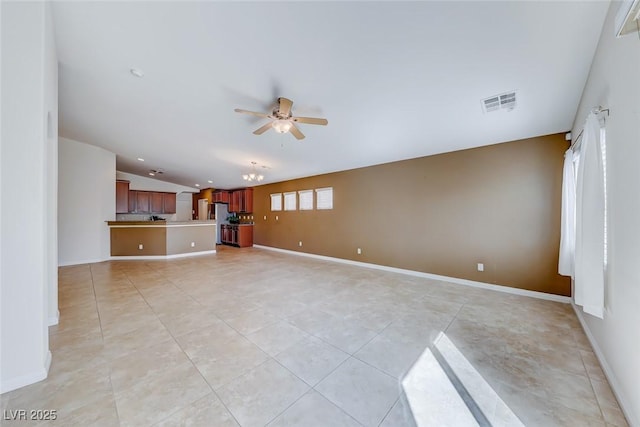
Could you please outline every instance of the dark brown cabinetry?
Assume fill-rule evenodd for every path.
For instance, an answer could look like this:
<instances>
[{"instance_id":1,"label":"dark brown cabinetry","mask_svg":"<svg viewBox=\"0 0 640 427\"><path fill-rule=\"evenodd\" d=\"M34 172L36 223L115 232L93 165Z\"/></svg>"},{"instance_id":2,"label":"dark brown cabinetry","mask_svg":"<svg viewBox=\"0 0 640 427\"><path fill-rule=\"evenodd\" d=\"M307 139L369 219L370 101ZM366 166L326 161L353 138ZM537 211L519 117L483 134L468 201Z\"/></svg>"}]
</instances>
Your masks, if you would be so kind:
<instances>
[{"instance_id":1,"label":"dark brown cabinetry","mask_svg":"<svg viewBox=\"0 0 640 427\"><path fill-rule=\"evenodd\" d=\"M137 203L136 206L136 212L141 213L151 213L151 203L150 205L151 200L149 192L141 191L137 191L136 194Z\"/></svg>"},{"instance_id":2,"label":"dark brown cabinetry","mask_svg":"<svg viewBox=\"0 0 640 427\"><path fill-rule=\"evenodd\" d=\"M242 213L253 213L253 188L247 188L247 189L235 190L231 192L231 196L229 204L229 212Z\"/></svg>"},{"instance_id":3,"label":"dark brown cabinetry","mask_svg":"<svg viewBox=\"0 0 640 427\"><path fill-rule=\"evenodd\" d=\"M229 203L230 201L230 192L223 190L218 190L213 193L213 203Z\"/></svg>"},{"instance_id":4,"label":"dark brown cabinetry","mask_svg":"<svg viewBox=\"0 0 640 427\"><path fill-rule=\"evenodd\" d=\"M248 247L253 246L253 225L246 225L224 224L221 227L221 240L223 244L225 244L240 247Z\"/></svg>"},{"instance_id":5,"label":"dark brown cabinetry","mask_svg":"<svg viewBox=\"0 0 640 427\"><path fill-rule=\"evenodd\" d=\"M129 181L121 180L116 180L116 214L129 213Z\"/></svg>"},{"instance_id":6,"label":"dark brown cabinetry","mask_svg":"<svg viewBox=\"0 0 640 427\"><path fill-rule=\"evenodd\" d=\"M172 214L176 213L176 194L174 193L163 193L163 213L168 214Z\"/></svg>"},{"instance_id":7,"label":"dark brown cabinetry","mask_svg":"<svg viewBox=\"0 0 640 427\"><path fill-rule=\"evenodd\" d=\"M128 190L127 212L119 212L117 213L158 214L172 214L176 213L176 193L171 193Z\"/></svg>"},{"instance_id":8,"label":"dark brown cabinetry","mask_svg":"<svg viewBox=\"0 0 640 427\"><path fill-rule=\"evenodd\" d=\"M164 211L164 200L163 193L153 192L151 194L150 192L151 206L151 213L163 213Z\"/></svg>"}]
</instances>

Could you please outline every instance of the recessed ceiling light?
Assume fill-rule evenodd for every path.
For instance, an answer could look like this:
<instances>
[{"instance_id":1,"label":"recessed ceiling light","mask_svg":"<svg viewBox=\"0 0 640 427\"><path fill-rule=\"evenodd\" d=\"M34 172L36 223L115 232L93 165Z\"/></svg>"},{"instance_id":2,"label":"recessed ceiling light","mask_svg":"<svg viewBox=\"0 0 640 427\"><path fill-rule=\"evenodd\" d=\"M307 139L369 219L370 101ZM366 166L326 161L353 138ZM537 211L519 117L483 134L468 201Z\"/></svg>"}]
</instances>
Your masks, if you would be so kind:
<instances>
[{"instance_id":1,"label":"recessed ceiling light","mask_svg":"<svg viewBox=\"0 0 640 427\"><path fill-rule=\"evenodd\" d=\"M214 182L212 180L208 180L208 183L212 184Z\"/></svg>"},{"instance_id":2,"label":"recessed ceiling light","mask_svg":"<svg viewBox=\"0 0 640 427\"><path fill-rule=\"evenodd\" d=\"M137 160L141 162L142 162L146 161L142 158L138 157Z\"/></svg>"},{"instance_id":3,"label":"recessed ceiling light","mask_svg":"<svg viewBox=\"0 0 640 427\"><path fill-rule=\"evenodd\" d=\"M144 76L144 72L142 70L135 68L131 68L130 71L131 74L136 77L141 78Z\"/></svg>"},{"instance_id":4,"label":"recessed ceiling light","mask_svg":"<svg viewBox=\"0 0 640 427\"><path fill-rule=\"evenodd\" d=\"M200 184L195 184L196 187L200 187Z\"/></svg>"}]
</instances>

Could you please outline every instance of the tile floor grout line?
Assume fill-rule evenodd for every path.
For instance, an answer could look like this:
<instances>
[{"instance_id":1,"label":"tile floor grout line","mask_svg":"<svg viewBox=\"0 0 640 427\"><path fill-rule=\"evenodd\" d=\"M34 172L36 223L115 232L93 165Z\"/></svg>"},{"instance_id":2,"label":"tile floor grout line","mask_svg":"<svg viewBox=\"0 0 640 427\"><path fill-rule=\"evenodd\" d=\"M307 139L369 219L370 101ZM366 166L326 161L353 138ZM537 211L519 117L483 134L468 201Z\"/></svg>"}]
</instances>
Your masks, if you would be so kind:
<instances>
[{"instance_id":1,"label":"tile floor grout line","mask_svg":"<svg viewBox=\"0 0 640 427\"><path fill-rule=\"evenodd\" d=\"M390 413L400 400L403 392L401 391L399 396L398 397L394 402L386 413L385 415L378 424L378 427L380 427L388 417Z\"/></svg>"},{"instance_id":2,"label":"tile floor grout line","mask_svg":"<svg viewBox=\"0 0 640 427\"><path fill-rule=\"evenodd\" d=\"M101 357L104 357L103 353L105 344L104 335L102 324L102 321L98 304L98 298L95 289L95 285L92 264L89 264L89 270L91 277L92 288L95 304L96 311L98 318L103 347L101 351ZM115 391L113 387L113 383L111 375L111 361L105 360L107 364L109 376L109 384L111 389L113 404L118 422L121 426L121 421L117 403L116 399L116 395Z\"/></svg>"}]
</instances>

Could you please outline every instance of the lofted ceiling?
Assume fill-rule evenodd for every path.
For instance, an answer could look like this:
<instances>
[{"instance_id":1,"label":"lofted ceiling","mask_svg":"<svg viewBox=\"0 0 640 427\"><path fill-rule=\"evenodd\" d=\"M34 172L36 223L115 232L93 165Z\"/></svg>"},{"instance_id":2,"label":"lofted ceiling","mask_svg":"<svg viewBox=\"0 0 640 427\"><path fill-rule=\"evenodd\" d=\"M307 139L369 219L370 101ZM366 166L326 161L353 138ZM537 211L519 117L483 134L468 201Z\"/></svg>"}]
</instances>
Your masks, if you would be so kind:
<instances>
[{"instance_id":1,"label":"lofted ceiling","mask_svg":"<svg viewBox=\"0 0 640 427\"><path fill-rule=\"evenodd\" d=\"M241 176L255 160L267 183L566 131L571 127L610 2L606 1L286 2L152 2L142 1L96 2L52 2L59 67L60 136L102 147L116 154L118 170L146 176L150 169L164 169L161 179L187 186L234 188L247 185ZM278 96L292 99L294 115L328 118L328 126L298 125L307 138L302 140L270 130L260 136L251 134L267 120L234 112L234 108L270 112ZM518 104L514 110L483 113L481 99L516 90ZM142 79L131 74L132 67L144 71Z\"/></svg>"}]
</instances>

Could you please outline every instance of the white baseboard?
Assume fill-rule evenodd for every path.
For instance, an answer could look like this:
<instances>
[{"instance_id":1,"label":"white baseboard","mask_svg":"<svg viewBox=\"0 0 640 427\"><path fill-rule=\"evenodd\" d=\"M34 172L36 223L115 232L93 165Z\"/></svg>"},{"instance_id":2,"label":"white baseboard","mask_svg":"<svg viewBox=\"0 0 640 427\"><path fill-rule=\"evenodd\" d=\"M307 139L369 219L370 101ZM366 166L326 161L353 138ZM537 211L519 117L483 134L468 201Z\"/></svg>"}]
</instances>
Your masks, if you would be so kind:
<instances>
[{"instance_id":1,"label":"white baseboard","mask_svg":"<svg viewBox=\"0 0 640 427\"><path fill-rule=\"evenodd\" d=\"M59 310L57 310L55 315L54 316L50 316L48 320L48 326L53 326L58 324L59 322L60 313Z\"/></svg>"},{"instance_id":2,"label":"white baseboard","mask_svg":"<svg viewBox=\"0 0 640 427\"><path fill-rule=\"evenodd\" d=\"M204 251L185 253L180 254L164 255L159 255L137 256L111 256L109 260L164 260L196 256L215 254L217 250L212 250Z\"/></svg>"},{"instance_id":3,"label":"white baseboard","mask_svg":"<svg viewBox=\"0 0 640 427\"><path fill-rule=\"evenodd\" d=\"M47 378L49 369L51 364L52 355L50 351L47 351L43 367L35 372L20 376L0 383L0 394L12 391L17 389L43 380Z\"/></svg>"},{"instance_id":4,"label":"white baseboard","mask_svg":"<svg viewBox=\"0 0 640 427\"><path fill-rule=\"evenodd\" d=\"M611 368L606 360L602 351L597 341L591 332L585 320L583 311L580 307L572 303L573 308L591 345L615 396L625 416L630 427L640 427L640 420L637 419L632 411L633 407L628 400L621 392L621 388Z\"/></svg>"},{"instance_id":5,"label":"white baseboard","mask_svg":"<svg viewBox=\"0 0 640 427\"><path fill-rule=\"evenodd\" d=\"M253 246L257 248L284 253L351 265L385 271L448 282L479 288L501 292L570 304L572 299L569 297L505 286L491 284L464 279L445 276L405 269L338 258L308 253L294 251L255 244Z\"/></svg>"},{"instance_id":6,"label":"white baseboard","mask_svg":"<svg viewBox=\"0 0 640 427\"><path fill-rule=\"evenodd\" d=\"M86 264L90 264L103 262L108 261L108 257L107 259L91 259L85 260L67 261L59 262L58 265L59 267L70 266Z\"/></svg>"}]
</instances>

